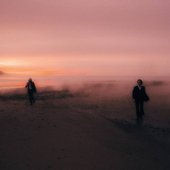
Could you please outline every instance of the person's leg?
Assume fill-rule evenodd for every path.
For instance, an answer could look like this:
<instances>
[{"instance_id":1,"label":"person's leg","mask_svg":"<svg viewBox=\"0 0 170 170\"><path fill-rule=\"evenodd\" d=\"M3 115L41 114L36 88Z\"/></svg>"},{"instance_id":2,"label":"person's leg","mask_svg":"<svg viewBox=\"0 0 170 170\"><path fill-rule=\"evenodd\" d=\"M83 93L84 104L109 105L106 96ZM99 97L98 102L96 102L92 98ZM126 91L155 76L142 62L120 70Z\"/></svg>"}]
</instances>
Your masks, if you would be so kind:
<instances>
[{"instance_id":1,"label":"person's leg","mask_svg":"<svg viewBox=\"0 0 170 170\"><path fill-rule=\"evenodd\" d=\"M140 113L143 117L144 113L144 102L142 100L140 103Z\"/></svg>"},{"instance_id":2,"label":"person's leg","mask_svg":"<svg viewBox=\"0 0 170 170\"><path fill-rule=\"evenodd\" d=\"M33 92L32 95L32 102L35 103L35 97Z\"/></svg>"},{"instance_id":3,"label":"person's leg","mask_svg":"<svg viewBox=\"0 0 170 170\"><path fill-rule=\"evenodd\" d=\"M139 103L139 119L143 121L144 109L143 110L144 104L143 100L142 102L141 100Z\"/></svg>"},{"instance_id":4,"label":"person's leg","mask_svg":"<svg viewBox=\"0 0 170 170\"><path fill-rule=\"evenodd\" d=\"M31 91L27 94L29 94L29 99L31 106L33 103L33 95Z\"/></svg>"},{"instance_id":5,"label":"person's leg","mask_svg":"<svg viewBox=\"0 0 170 170\"><path fill-rule=\"evenodd\" d=\"M139 102L137 101L135 101L136 111L137 120L139 120L140 116L140 111L139 108L140 110L139 106Z\"/></svg>"}]
</instances>

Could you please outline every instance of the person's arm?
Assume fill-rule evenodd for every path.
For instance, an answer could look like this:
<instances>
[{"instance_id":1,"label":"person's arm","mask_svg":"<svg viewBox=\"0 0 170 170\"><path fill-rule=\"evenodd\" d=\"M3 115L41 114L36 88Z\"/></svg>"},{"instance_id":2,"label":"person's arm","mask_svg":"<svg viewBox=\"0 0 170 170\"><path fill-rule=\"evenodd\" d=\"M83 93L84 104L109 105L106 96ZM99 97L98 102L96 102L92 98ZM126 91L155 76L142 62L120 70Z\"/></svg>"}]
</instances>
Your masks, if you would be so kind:
<instances>
[{"instance_id":1,"label":"person's arm","mask_svg":"<svg viewBox=\"0 0 170 170\"><path fill-rule=\"evenodd\" d=\"M28 88L28 82L25 87L26 88Z\"/></svg>"},{"instance_id":2,"label":"person's arm","mask_svg":"<svg viewBox=\"0 0 170 170\"><path fill-rule=\"evenodd\" d=\"M144 86L143 87L143 94L146 95L146 90Z\"/></svg>"},{"instance_id":3,"label":"person's arm","mask_svg":"<svg viewBox=\"0 0 170 170\"><path fill-rule=\"evenodd\" d=\"M34 83L35 87L35 93L37 93L37 88L35 84Z\"/></svg>"},{"instance_id":4,"label":"person's arm","mask_svg":"<svg viewBox=\"0 0 170 170\"><path fill-rule=\"evenodd\" d=\"M144 98L143 96L145 102L149 101L150 99L146 92L146 88L144 86L143 88L143 94Z\"/></svg>"},{"instance_id":5,"label":"person's arm","mask_svg":"<svg viewBox=\"0 0 170 170\"><path fill-rule=\"evenodd\" d=\"M132 92L132 98L135 99L135 86Z\"/></svg>"},{"instance_id":6,"label":"person's arm","mask_svg":"<svg viewBox=\"0 0 170 170\"><path fill-rule=\"evenodd\" d=\"M33 87L35 94L37 91L37 89L35 83L33 83Z\"/></svg>"}]
</instances>

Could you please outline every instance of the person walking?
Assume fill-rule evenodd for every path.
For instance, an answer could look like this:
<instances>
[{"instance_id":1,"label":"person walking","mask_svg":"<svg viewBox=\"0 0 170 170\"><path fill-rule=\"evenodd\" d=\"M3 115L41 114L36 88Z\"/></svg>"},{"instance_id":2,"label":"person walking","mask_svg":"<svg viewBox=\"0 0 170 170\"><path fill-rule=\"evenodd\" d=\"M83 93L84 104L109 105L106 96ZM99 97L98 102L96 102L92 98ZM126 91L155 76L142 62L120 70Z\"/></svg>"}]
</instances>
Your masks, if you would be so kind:
<instances>
[{"instance_id":1,"label":"person walking","mask_svg":"<svg viewBox=\"0 0 170 170\"><path fill-rule=\"evenodd\" d=\"M143 121L143 117L145 113L144 112L144 102L150 101L149 100L149 98L146 92L145 86L143 86L143 81L140 79L137 80L137 84L134 88L132 94L132 98L133 98L135 103L136 109L137 122L141 121L139 122Z\"/></svg>"},{"instance_id":2,"label":"person walking","mask_svg":"<svg viewBox=\"0 0 170 170\"><path fill-rule=\"evenodd\" d=\"M31 78L30 78L27 83L25 87L26 88L27 88L28 97L30 102L30 105L33 105L35 103L35 99L34 95L37 91L36 85L35 84Z\"/></svg>"}]
</instances>

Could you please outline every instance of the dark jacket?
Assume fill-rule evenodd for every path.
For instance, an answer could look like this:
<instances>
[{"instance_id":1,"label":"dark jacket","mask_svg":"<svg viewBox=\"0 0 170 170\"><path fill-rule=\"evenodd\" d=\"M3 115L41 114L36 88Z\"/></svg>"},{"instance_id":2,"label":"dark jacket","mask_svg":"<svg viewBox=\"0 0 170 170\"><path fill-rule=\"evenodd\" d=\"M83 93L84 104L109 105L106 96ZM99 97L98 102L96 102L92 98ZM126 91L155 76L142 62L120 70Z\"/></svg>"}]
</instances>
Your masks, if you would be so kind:
<instances>
[{"instance_id":1,"label":"dark jacket","mask_svg":"<svg viewBox=\"0 0 170 170\"><path fill-rule=\"evenodd\" d=\"M36 87L34 82L28 82L25 87L26 89L27 87L28 92L31 92L36 93L37 91Z\"/></svg>"},{"instance_id":2,"label":"dark jacket","mask_svg":"<svg viewBox=\"0 0 170 170\"><path fill-rule=\"evenodd\" d=\"M138 86L135 86L132 93L132 96L135 101L148 101L149 99L148 95L146 94L145 87L143 86L141 87L141 91Z\"/></svg>"}]
</instances>

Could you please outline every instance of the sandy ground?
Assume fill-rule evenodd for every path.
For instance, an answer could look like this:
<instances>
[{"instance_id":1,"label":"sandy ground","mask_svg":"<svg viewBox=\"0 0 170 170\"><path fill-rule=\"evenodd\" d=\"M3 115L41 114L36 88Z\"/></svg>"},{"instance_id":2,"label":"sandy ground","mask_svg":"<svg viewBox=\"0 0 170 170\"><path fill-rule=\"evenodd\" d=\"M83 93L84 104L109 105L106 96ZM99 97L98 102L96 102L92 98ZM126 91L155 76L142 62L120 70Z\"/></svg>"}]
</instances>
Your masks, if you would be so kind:
<instances>
[{"instance_id":1,"label":"sandy ground","mask_svg":"<svg viewBox=\"0 0 170 170\"><path fill-rule=\"evenodd\" d=\"M116 111L123 112L118 107L118 102L120 107L121 98L116 104L113 99L108 98L102 99L98 96L91 98L87 95L78 95L62 94L46 93L41 95L33 107L29 106L26 99L21 97L14 100L14 97L0 98L0 170L46 170L50 169L57 170L170 170L170 132L169 128L155 126L145 122L143 126L137 126L135 122L135 117L131 106L125 104L124 114L131 118L127 121L124 117L122 119ZM115 116L111 116L111 113L115 114Z\"/></svg>"}]
</instances>

